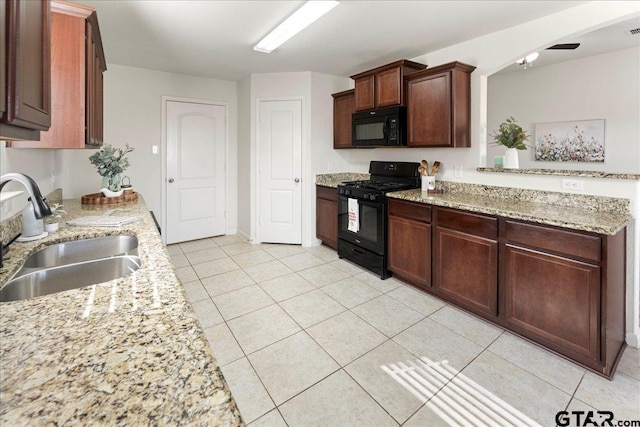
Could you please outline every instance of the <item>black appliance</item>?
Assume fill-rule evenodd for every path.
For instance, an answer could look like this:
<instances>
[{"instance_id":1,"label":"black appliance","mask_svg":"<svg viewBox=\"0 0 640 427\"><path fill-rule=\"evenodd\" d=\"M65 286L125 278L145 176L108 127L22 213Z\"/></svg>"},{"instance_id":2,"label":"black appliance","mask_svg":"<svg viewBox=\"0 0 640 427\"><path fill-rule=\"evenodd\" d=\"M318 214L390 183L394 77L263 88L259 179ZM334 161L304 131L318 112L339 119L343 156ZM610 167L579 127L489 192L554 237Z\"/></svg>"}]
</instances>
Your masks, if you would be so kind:
<instances>
[{"instance_id":1,"label":"black appliance","mask_svg":"<svg viewBox=\"0 0 640 427\"><path fill-rule=\"evenodd\" d=\"M338 255L342 258L349 260L364 267L378 275L384 280L392 275L387 269L387 204L386 193L408 189L419 188L421 184L418 169L420 163L371 161L369 166L370 180L344 182L338 186ZM351 223L350 222L350 203L352 208ZM353 220L357 216L357 225Z\"/></svg>"},{"instance_id":2,"label":"black appliance","mask_svg":"<svg viewBox=\"0 0 640 427\"><path fill-rule=\"evenodd\" d=\"M386 108L353 113L352 118L352 146L357 147L398 146L406 145L406 107L402 106L395 106Z\"/></svg>"}]
</instances>

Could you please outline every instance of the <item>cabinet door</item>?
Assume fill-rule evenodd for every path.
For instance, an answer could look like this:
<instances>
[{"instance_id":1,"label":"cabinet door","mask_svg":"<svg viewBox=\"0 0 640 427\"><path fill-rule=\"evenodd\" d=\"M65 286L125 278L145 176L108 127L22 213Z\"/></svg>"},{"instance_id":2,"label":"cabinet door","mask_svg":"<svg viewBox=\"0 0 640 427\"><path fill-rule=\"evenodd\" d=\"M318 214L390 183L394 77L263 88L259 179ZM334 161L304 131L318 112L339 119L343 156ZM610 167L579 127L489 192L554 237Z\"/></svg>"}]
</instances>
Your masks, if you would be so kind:
<instances>
[{"instance_id":1,"label":"cabinet door","mask_svg":"<svg viewBox=\"0 0 640 427\"><path fill-rule=\"evenodd\" d=\"M0 121L3 119L7 104L6 87L6 48L3 48L0 52ZM6 5L5 0L0 0L0 30L0 46L6 46L6 31L7 26L6 13ZM2 136L1 132L0 136Z\"/></svg>"},{"instance_id":2,"label":"cabinet door","mask_svg":"<svg viewBox=\"0 0 640 427\"><path fill-rule=\"evenodd\" d=\"M318 185L316 185L316 234L317 238L321 239L325 245L337 249L338 231L338 196L337 189Z\"/></svg>"},{"instance_id":3,"label":"cabinet door","mask_svg":"<svg viewBox=\"0 0 640 427\"><path fill-rule=\"evenodd\" d=\"M320 198L316 198L316 232L317 238L321 239L325 245L337 249L338 229L338 209L337 202Z\"/></svg>"},{"instance_id":4,"label":"cabinet door","mask_svg":"<svg viewBox=\"0 0 640 427\"><path fill-rule=\"evenodd\" d=\"M40 142L13 142L12 146L18 148L85 148L85 140L85 21L82 17L60 12L54 7L51 17L52 56L51 73L52 84L51 101L55 113L52 117L50 130L41 133Z\"/></svg>"},{"instance_id":5,"label":"cabinet door","mask_svg":"<svg viewBox=\"0 0 640 427\"><path fill-rule=\"evenodd\" d=\"M506 243L504 253L504 320L511 328L527 337L544 344L558 351L568 350L573 353L600 360L599 343L600 270L599 266L512 245Z\"/></svg>"},{"instance_id":6,"label":"cabinet door","mask_svg":"<svg viewBox=\"0 0 640 427\"><path fill-rule=\"evenodd\" d=\"M334 148L352 148L352 115L355 111L355 95L354 90L350 90L338 94L334 94L334 114L333 118L334 134Z\"/></svg>"},{"instance_id":7,"label":"cabinet door","mask_svg":"<svg viewBox=\"0 0 640 427\"><path fill-rule=\"evenodd\" d=\"M374 102L374 75L370 75L368 76L362 77L355 80L355 106L357 111L373 109L375 107Z\"/></svg>"},{"instance_id":8,"label":"cabinet door","mask_svg":"<svg viewBox=\"0 0 640 427\"><path fill-rule=\"evenodd\" d=\"M407 89L408 119L408 138L407 145L417 147L442 146L440 147L452 146L451 123L452 118L451 101L451 71L441 73L409 81Z\"/></svg>"},{"instance_id":9,"label":"cabinet door","mask_svg":"<svg viewBox=\"0 0 640 427\"><path fill-rule=\"evenodd\" d=\"M389 215L388 220L388 269L405 280L419 286L427 288L431 286L431 225L426 223Z\"/></svg>"},{"instance_id":10,"label":"cabinet door","mask_svg":"<svg viewBox=\"0 0 640 427\"><path fill-rule=\"evenodd\" d=\"M24 1L12 0L6 2L6 27L6 40L2 50L6 47L6 100L5 111L2 116L2 122L29 129L38 130L46 130L50 127L51 119L50 112L51 108L50 91L51 84L50 75L51 62L50 45L50 0L34 1Z\"/></svg>"},{"instance_id":11,"label":"cabinet door","mask_svg":"<svg viewBox=\"0 0 640 427\"><path fill-rule=\"evenodd\" d=\"M85 114L86 130L85 141L87 145L98 146L102 145L102 140L103 88L102 65L100 59L99 52L97 47L91 22L87 19L86 24L86 96L85 101L86 105Z\"/></svg>"},{"instance_id":12,"label":"cabinet door","mask_svg":"<svg viewBox=\"0 0 640 427\"><path fill-rule=\"evenodd\" d=\"M375 96L375 107L378 108L388 106L400 105L402 100L401 97L402 90L401 67L396 67L388 70L378 72L375 76L375 88L374 92Z\"/></svg>"},{"instance_id":13,"label":"cabinet door","mask_svg":"<svg viewBox=\"0 0 640 427\"><path fill-rule=\"evenodd\" d=\"M433 260L434 264L434 288L451 300L462 306L480 314L497 315L497 282L498 260L498 244L495 240L443 227L437 226L435 231Z\"/></svg>"}]
</instances>

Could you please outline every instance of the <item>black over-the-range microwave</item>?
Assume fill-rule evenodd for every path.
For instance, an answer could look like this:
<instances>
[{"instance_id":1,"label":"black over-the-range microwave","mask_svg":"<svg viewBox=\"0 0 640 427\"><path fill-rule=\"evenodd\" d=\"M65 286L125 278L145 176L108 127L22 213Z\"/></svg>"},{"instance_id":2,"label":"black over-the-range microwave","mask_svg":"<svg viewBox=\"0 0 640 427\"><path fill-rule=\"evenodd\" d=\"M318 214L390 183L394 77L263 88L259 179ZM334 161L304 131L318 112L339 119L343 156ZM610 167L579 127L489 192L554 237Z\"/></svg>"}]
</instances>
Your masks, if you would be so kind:
<instances>
[{"instance_id":1,"label":"black over-the-range microwave","mask_svg":"<svg viewBox=\"0 0 640 427\"><path fill-rule=\"evenodd\" d=\"M406 107L402 106L395 106L391 107L353 113L352 118L352 146L357 147L398 146L402 146L406 145Z\"/></svg>"}]
</instances>

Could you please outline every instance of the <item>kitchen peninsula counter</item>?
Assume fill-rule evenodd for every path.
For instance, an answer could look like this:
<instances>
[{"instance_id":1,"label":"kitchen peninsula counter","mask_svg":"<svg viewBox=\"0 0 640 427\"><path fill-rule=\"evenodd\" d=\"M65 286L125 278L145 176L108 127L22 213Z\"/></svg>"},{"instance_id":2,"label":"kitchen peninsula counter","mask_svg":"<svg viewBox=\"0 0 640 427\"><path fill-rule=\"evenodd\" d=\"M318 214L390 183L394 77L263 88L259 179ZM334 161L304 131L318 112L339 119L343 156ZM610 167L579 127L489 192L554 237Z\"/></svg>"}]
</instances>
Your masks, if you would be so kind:
<instances>
[{"instance_id":1,"label":"kitchen peninsula counter","mask_svg":"<svg viewBox=\"0 0 640 427\"><path fill-rule=\"evenodd\" d=\"M613 206L607 210L596 210L551 203L526 201L508 197L490 197L486 195L461 192L424 193L419 189L414 189L396 192L388 193L386 197L421 203L464 210L479 213L526 221L607 235L614 235L628 224L631 218L627 210L618 210Z\"/></svg>"},{"instance_id":2,"label":"kitchen peninsula counter","mask_svg":"<svg viewBox=\"0 0 640 427\"><path fill-rule=\"evenodd\" d=\"M200 326L187 299L144 201L140 199L134 202L97 206L82 206L79 199L64 200L65 221L90 215L139 216L140 220L121 227L75 227L62 225L57 233L33 242L11 244L9 256L0 272L0 285L4 285L30 254L47 245L65 241L122 234L138 236L142 267L128 276L104 283L21 301L0 303L0 425L68 424L87 425L206 425L235 426L243 424L238 410Z\"/></svg>"}]
</instances>

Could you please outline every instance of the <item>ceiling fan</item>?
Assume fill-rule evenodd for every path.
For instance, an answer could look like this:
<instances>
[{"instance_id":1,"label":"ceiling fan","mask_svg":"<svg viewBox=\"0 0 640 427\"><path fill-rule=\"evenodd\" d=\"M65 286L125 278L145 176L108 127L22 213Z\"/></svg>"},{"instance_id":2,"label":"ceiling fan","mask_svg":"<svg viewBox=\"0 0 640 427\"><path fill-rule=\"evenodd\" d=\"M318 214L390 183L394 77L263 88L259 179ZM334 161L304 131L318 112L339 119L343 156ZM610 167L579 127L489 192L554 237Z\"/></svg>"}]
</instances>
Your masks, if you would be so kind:
<instances>
[{"instance_id":1,"label":"ceiling fan","mask_svg":"<svg viewBox=\"0 0 640 427\"><path fill-rule=\"evenodd\" d=\"M563 43L559 44L556 44L545 49L548 50L573 50L579 47L581 43Z\"/></svg>"},{"instance_id":2,"label":"ceiling fan","mask_svg":"<svg viewBox=\"0 0 640 427\"><path fill-rule=\"evenodd\" d=\"M555 44L545 49L547 50L574 50L580 46L580 43L562 43L560 44ZM535 52L517 61L516 64L523 66L525 70L530 67L533 61L537 59L539 53Z\"/></svg>"}]
</instances>

